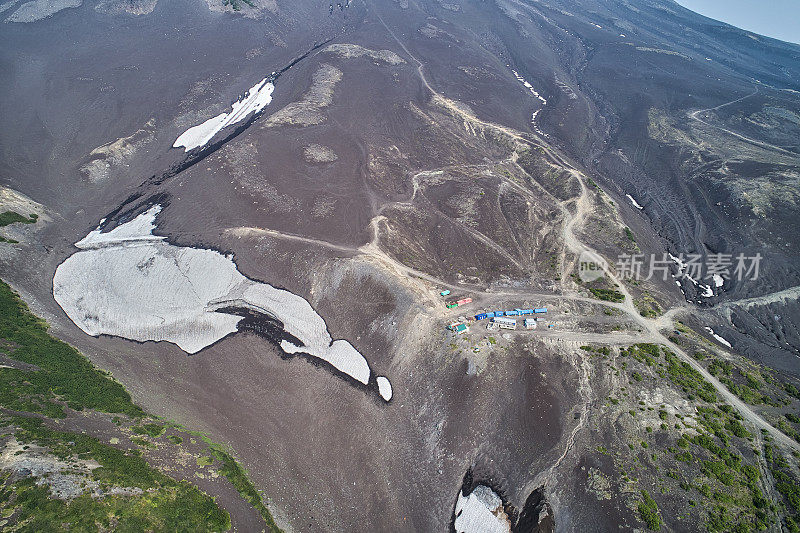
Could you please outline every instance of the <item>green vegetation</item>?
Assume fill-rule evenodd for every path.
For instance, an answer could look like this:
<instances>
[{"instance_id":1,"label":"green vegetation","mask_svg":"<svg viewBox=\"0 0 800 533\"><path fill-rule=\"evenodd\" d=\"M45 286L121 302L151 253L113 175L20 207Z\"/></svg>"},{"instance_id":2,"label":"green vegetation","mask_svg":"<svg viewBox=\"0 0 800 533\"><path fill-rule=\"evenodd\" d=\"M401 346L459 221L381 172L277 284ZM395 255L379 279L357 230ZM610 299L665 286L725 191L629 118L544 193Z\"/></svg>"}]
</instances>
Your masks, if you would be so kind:
<instances>
[{"instance_id":1,"label":"green vegetation","mask_svg":"<svg viewBox=\"0 0 800 533\"><path fill-rule=\"evenodd\" d=\"M763 404L779 408L780 403L763 391L765 382L779 386L772 378L765 378L756 372L748 372L729 361L714 359L708 366L709 372L713 375L741 400L751 405ZM792 396L796 390L792 384L783 384L783 391ZM783 400L788 404L790 400Z\"/></svg>"},{"instance_id":2,"label":"green vegetation","mask_svg":"<svg viewBox=\"0 0 800 533\"><path fill-rule=\"evenodd\" d=\"M127 454L121 450L101 443L95 438L82 434L49 430L39 418L13 416L9 419L15 428L15 438L22 443L35 443L48 449L52 454L61 459L66 459L73 456L81 458L92 458L102 466L92 472L94 478L103 482L144 489L152 488L170 479L151 468L138 454Z\"/></svg>"},{"instance_id":3,"label":"green vegetation","mask_svg":"<svg viewBox=\"0 0 800 533\"><path fill-rule=\"evenodd\" d=\"M775 510L761 490L763 482L758 464L757 451L753 449L753 436L745 426L742 418L732 406L720 402L715 389L692 367L663 346L643 343L620 350L621 356L633 359L630 371L634 377L645 365L662 378L671 382L695 405L690 418L675 412L675 429L688 428L689 432L675 435L668 421L672 417L663 404L659 406L640 406L639 411L654 410L661 421L660 429L646 425L642 434L646 436L637 446L628 445L633 452L638 451L634 464L647 470L646 476L662 476L656 483L660 493L668 493L673 487L666 481L673 478L683 492L697 500L685 517L692 517L708 531L716 532L765 530L774 525ZM791 524L800 514L792 510L793 503L800 505L800 488L789 469L785 469L783 479L779 473L773 473L777 489L784 497L787 512L786 529L791 530ZM663 521L652 497L643 495L638 507L639 514L649 529L658 530ZM743 385L754 391L756 387L764 388L769 379L750 371L751 379L742 374ZM719 373L736 371L722 362L716 369ZM665 437L675 439L661 449Z\"/></svg>"},{"instance_id":4,"label":"green vegetation","mask_svg":"<svg viewBox=\"0 0 800 533\"><path fill-rule=\"evenodd\" d=\"M196 459L196 462L197 466L202 467L209 466L213 464L214 462L213 458L209 456L201 456Z\"/></svg>"},{"instance_id":5,"label":"green vegetation","mask_svg":"<svg viewBox=\"0 0 800 533\"><path fill-rule=\"evenodd\" d=\"M35 479L29 477L10 483L7 475L0 493L0 504L4 513L12 511L21 531L60 531L67 523L72 530L87 531L114 528L120 531L225 531L231 526L229 514L217 506L213 499L188 482L178 482L153 469L135 452L126 452L100 442L95 438L82 434L49 430L40 419L20 416L5 417L4 422L13 426L15 437L20 443L33 443L45 447L61 460L76 459L97 461L101 466L87 475L106 493L110 487L124 487L126 494L109 495L94 497L87 493L70 500L50 499L47 486L37 486Z\"/></svg>"},{"instance_id":6,"label":"green vegetation","mask_svg":"<svg viewBox=\"0 0 800 533\"><path fill-rule=\"evenodd\" d=\"M661 529L661 519L656 502L652 498L646 490L641 490L642 499L638 505L638 511L641 518L650 530L657 531Z\"/></svg>"},{"instance_id":7,"label":"green vegetation","mask_svg":"<svg viewBox=\"0 0 800 533\"><path fill-rule=\"evenodd\" d=\"M212 532L225 531L230 528L230 518L226 512L218 508L214 501L186 482L179 483L137 496L106 496L96 499L87 493L68 501L50 498L47 486L37 486L32 478L26 478L11 485L5 485L0 491L0 498L14 507L17 523L24 522L17 531L26 532L64 531L64 524L69 524L71 530L82 531L114 530L119 531L179 531Z\"/></svg>"},{"instance_id":8,"label":"green vegetation","mask_svg":"<svg viewBox=\"0 0 800 533\"><path fill-rule=\"evenodd\" d=\"M605 346L591 346L585 345L580 347L580 349L589 353L595 356L601 356L604 358L609 356L611 352L609 347Z\"/></svg>"},{"instance_id":9,"label":"green vegetation","mask_svg":"<svg viewBox=\"0 0 800 533\"><path fill-rule=\"evenodd\" d=\"M614 289L594 288L590 287L588 289L591 294L596 298L600 300L613 302L618 303L623 302L625 298L623 294L618 291Z\"/></svg>"},{"instance_id":10,"label":"green vegetation","mask_svg":"<svg viewBox=\"0 0 800 533\"><path fill-rule=\"evenodd\" d=\"M14 223L33 224L38 220L38 215L34 214L29 215L29 217L26 217L17 213L13 211L6 211L0 214L0 227L4 227Z\"/></svg>"},{"instance_id":11,"label":"green vegetation","mask_svg":"<svg viewBox=\"0 0 800 533\"><path fill-rule=\"evenodd\" d=\"M800 530L800 484L797 479L793 477L791 468L787 460L782 456L776 453L771 444L769 437L765 437L766 443L764 447L764 454L771 474L775 482L775 488L781 495L783 500L782 502L785 527L790 531L796 531Z\"/></svg>"},{"instance_id":12,"label":"green vegetation","mask_svg":"<svg viewBox=\"0 0 800 533\"><path fill-rule=\"evenodd\" d=\"M632 231L627 225L624 229L626 237L632 242L636 242L635 238Z\"/></svg>"},{"instance_id":13,"label":"green vegetation","mask_svg":"<svg viewBox=\"0 0 800 533\"><path fill-rule=\"evenodd\" d=\"M114 530L121 531L224 531L230 528L230 517L213 499L188 482L174 480L153 468L142 458L140 449L122 450L83 433L52 430L50 420L67 417L66 409L91 410L121 415L110 418L115 427L123 427L130 418L140 421L147 414L134 404L125 389L107 374L97 369L74 348L50 336L45 322L30 313L27 307L6 283L0 282L0 353L20 363L19 368L0 368L0 408L17 414L0 416L0 424L6 437L13 435L19 443L40 445L57 458L68 461L94 460L101 465L86 474L86 481L105 493L92 496L89 489L74 499L63 500L50 498L48 485L39 486L31 476L13 481L5 474L0 474L0 517L12 517L17 531L58 531L66 529L78 531ZM243 497L260 512L271 531L279 531L260 496L233 458L204 437L211 450L211 455L223 463L220 473L226 476ZM155 446L147 439L157 439L165 432L167 424L151 422L131 425L131 442L145 448ZM170 435L166 438L175 445L184 442L181 436ZM121 493L109 494L108 489L115 487L125 488Z\"/></svg>"},{"instance_id":14,"label":"green vegetation","mask_svg":"<svg viewBox=\"0 0 800 533\"><path fill-rule=\"evenodd\" d=\"M665 350L664 358L666 362L666 373L659 369L661 374L665 377L669 377L683 392L687 394L688 399L692 400L698 397L703 400L713 404L717 399L716 391L711 383L705 380L699 372L693 368L686 362L679 361L678 359L672 352Z\"/></svg>"},{"instance_id":15,"label":"green vegetation","mask_svg":"<svg viewBox=\"0 0 800 533\"><path fill-rule=\"evenodd\" d=\"M242 3L243 3L251 7L255 7L253 0L223 0L223 5L232 7L234 11L239 11L242 7Z\"/></svg>"},{"instance_id":16,"label":"green vegetation","mask_svg":"<svg viewBox=\"0 0 800 533\"><path fill-rule=\"evenodd\" d=\"M627 349L621 349L619 354L623 357L631 356L637 361L648 366L654 366L659 355L659 349L658 345L647 343L640 343L630 347Z\"/></svg>"},{"instance_id":17,"label":"green vegetation","mask_svg":"<svg viewBox=\"0 0 800 533\"><path fill-rule=\"evenodd\" d=\"M119 413L137 417L143 414L140 408L133 404L128 393L107 374L97 369L73 347L50 336L45 322L29 312L28 308L6 283L0 281L0 337L4 345L0 349L15 360L35 366L35 370L22 370L15 368L5 368L0 371L0 404L8 409L42 414L51 417L65 417L64 405L75 410L91 409L111 413Z\"/></svg>"},{"instance_id":18,"label":"green vegetation","mask_svg":"<svg viewBox=\"0 0 800 533\"><path fill-rule=\"evenodd\" d=\"M260 495L248 478L245 470L225 451L219 445L211 445L211 455L222 464L218 471L229 480L242 497L257 509L266 523L269 530L275 533L279 533L281 531L275 522L269 510L264 504Z\"/></svg>"},{"instance_id":19,"label":"green vegetation","mask_svg":"<svg viewBox=\"0 0 800 533\"><path fill-rule=\"evenodd\" d=\"M800 399L800 390L798 390L796 386L790 383L783 383L783 388L785 392L791 396L796 399Z\"/></svg>"},{"instance_id":20,"label":"green vegetation","mask_svg":"<svg viewBox=\"0 0 800 533\"><path fill-rule=\"evenodd\" d=\"M720 382L724 384L728 389L743 401L751 405L756 405L763 404L777 407L780 405L768 395L759 391L764 383L757 377L737 367L737 373L728 372L725 376L719 378Z\"/></svg>"},{"instance_id":21,"label":"green vegetation","mask_svg":"<svg viewBox=\"0 0 800 533\"><path fill-rule=\"evenodd\" d=\"M716 359L709 364L708 369L709 373L717 377L721 374L727 376L731 374L734 368L732 363L728 361Z\"/></svg>"},{"instance_id":22,"label":"green vegetation","mask_svg":"<svg viewBox=\"0 0 800 533\"><path fill-rule=\"evenodd\" d=\"M131 442L135 444L140 447L145 447L149 448L154 447L153 443L146 439L141 437L135 437L135 436L130 438Z\"/></svg>"},{"instance_id":23,"label":"green vegetation","mask_svg":"<svg viewBox=\"0 0 800 533\"><path fill-rule=\"evenodd\" d=\"M663 310L659 303L649 294L645 292L642 296L642 299L634 302L636 308L641 316L648 318L653 318L657 317L663 313Z\"/></svg>"}]
</instances>

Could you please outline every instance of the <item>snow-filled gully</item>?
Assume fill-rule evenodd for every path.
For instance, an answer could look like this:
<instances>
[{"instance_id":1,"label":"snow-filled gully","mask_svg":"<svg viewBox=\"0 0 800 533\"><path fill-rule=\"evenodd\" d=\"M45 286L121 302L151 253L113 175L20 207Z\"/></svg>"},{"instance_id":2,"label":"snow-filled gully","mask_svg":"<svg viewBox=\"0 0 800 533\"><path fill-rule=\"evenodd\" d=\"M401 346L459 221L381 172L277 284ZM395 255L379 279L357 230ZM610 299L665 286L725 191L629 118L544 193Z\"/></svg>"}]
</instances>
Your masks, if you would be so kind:
<instances>
[{"instance_id":1,"label":"snow-filled gully","mask_svg":"<svg viewBox=\"0 0 800 533\"><path fill-rule=\"evenodd\" d=\"M541 104L543 106L547 106L547 100L524 78L520 75L518 71L507 65L511 69L514 76ZM536 118L542 109L540 108L532 113L531 119L531 123L538 134L547 137L549 136L539 129Z\"/></svg>"},{"instance_id":2,"label":"snow-filled gully","mask_svg":"<svg viewBox=\"0 0 800 533\"><path fill-rule=\"evenodd\" d=\"M272 93L274 89L274 85L269 78L264 78L250 89L244 96L232 104L231 111L222 113L188 129L177 138L173 145L174 148L184 147L186 152L206 145L218 133L229 126L245 120L251 113L258 115L272 100Z\"/></svg>"},{"instance_id":3,"label":"snow-filled gully","mask_svg":"<svg viewBox=\"0 0 800 533\"><path fill-rule=\"evenodd\" d=\"M304 354L352 381L377 393L387 402L392 399L392 386L384 376L374 376L366 359L347 340L332 340L324 320L305 299L288 291L247 278L239 272L232 258L213 250L172 245L163 237L152 235L161 206L156 204L132 219L107 232L97 228L75 244L79 250L59 265L53 278L53 292L55 299L72 321L91 336L110 335L137 341L170 341L188 353L193 354L240 330L254 331L274 342L287 355Z\"/></svg>"}]
</instances>

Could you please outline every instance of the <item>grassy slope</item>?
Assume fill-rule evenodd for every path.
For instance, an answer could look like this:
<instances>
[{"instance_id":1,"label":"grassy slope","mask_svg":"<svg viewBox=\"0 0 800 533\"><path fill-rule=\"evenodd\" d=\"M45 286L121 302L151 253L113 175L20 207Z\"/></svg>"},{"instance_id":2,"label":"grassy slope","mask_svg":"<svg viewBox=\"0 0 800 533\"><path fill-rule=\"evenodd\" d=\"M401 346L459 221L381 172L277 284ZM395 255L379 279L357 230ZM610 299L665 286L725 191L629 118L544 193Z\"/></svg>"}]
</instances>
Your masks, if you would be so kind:
<instances>
[{"instance_id":1,"label":"grassy slope","mask_svg":"<svg viewBox=\"0 0 800 533\"><path fill-rule=\"evenodd\" d=\"M141 494L117 495L94 498L87 494L67 501L50 498L47 486L37 486L31 478L13 479L8 471L0 472L0 509L4 518L21 531L46 531L62 529L61 524L68 523L76 530L96 530L98 526L124 531L158 530L179 531L222 531L230 528L230 517L213 499L188 482L178 482L154 469L143 458L140 450L123 451L84 434L51 430L41 419L58 419L66 416L65 407L78 411L86 409L124 415L136 420L146 415L132 400L122 386L105 373L97 369L74 348L50 336L45 322L31 314L24 303L4 282L0 281L0 353L14 360L28 364L22 368L0 368L0 423L7 438L11 432L19 443L40 445L57 458L95 460L102 466L92 471L90 481L98 482L101 488L120 487L143 489ZM230 455L209 441L215 458L221 463L220 473L226 476L243 497L259 511L271 531L279 531L273 519L245 472ZM165 424L151 422L130 427L132 433L154 438L163 435ZM181 442L174 438L167 441L176 447Z\"/></svg>"},{"instance_id":2,"label":"grassy slope","mask_svg":"<svg viewBox=\"0 0 800 533\"><path fill-rule=\"evenodd\" d=\"M782 524L787 531L797 531L800 514L800 491L785 457L773 450L769 437L763 436L765 454L772 479L764 479L759 468L760 447L754 435L747 431L735 410L720 400L714 388L696 371L661 345L639 344L620 349L618 358L608 347L585 346L581 348L608 365L610 372L627 377L622 380L627 385L618 390L622 398L608 397L609 416L619 428L632 425L624 421L626 408L632 420L645 419L647 427L627 431L629 450L610 450L598 448L598 452L612 458L623 485L641 482L657 491L650 494L641 486L641 497L636 507L640 519L650 530L659 531L663 521L678 530L690 524L699 525L706 531L756 531ZM663 390L666 382L694 407L696 413L690 418L669 411L667 405L634 400L657 397L649 394L639 395L640 390ZM761 489L771 483L779 495L777 505L772 504ZM659 511L659 503L665 503L670 511Z\"/></svg>"},{"instance_id":3,"label":"grassy slope","mask_svg":"<svg viewBox=\"0 0 800 533\"><path fill-rule=\"evenodd\" d=\"M32 213L28 218L13 211L7 211L0 213L0 228L14 223L20 223L31 224L36 222L38 218L38 215Z\"/></svg>"}]
</instances>

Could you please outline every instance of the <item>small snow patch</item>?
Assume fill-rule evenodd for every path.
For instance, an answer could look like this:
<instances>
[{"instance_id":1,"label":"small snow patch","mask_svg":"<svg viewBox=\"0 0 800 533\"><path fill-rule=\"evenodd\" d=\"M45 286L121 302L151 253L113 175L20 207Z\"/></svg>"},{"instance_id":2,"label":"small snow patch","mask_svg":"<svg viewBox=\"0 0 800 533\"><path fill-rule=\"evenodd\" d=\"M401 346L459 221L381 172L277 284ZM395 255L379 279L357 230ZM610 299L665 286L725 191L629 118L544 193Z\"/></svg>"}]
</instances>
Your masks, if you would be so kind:
<instances>
[{"instance_id":1,"label":"small snow patch","mask_svg":"<svg viewBox=\"0 0 800 533\"><path fill-rule=\"evenodd\" d=\"M392 387L388 379L383 376L377 377L377 381L379 392L382 398L387 401L391 400L393 394Z\"/></svg>"},{"instance_id":2,"label":"small snow patch","mask_svg":"<svg viewBox=\"0 0 800 533\"><path fill-rule=\"evenodd\" d=\"M630 201L635 208L642 210L643 208L630 194L626 194L626 196Z\"/></svg>"},{"instance_id":3,"label":"small snow patch","mask_svg":"<svg viewBox=\"0 0 800 533\"><path fill-rule=\"evenodd\" d=\"M530 92L533 96L540 100L543 105L547 105L547 101L540 93L536 91L534 87L518 73L519 72L513 69L512 68L512 72L517 80L521 82Z\"/></svg>"},{"instance_id":4,"label":"small snow patch","mask_svg":"<svg viewBox=\"0 0 800 533\"><path fill-rule=\"evenodd\" d=\"M714 296L714 292L712 288L705 284L701 284L688 273L689 269L689 264L680 258L670 254L669 255L674 263L678 266L679 272L676 277L686 279L692 283L700 291L700 296L704 298L710 298ZM714 280L717 281L715 276ZM719 280L722 280L721 276Z\"/></svg>"},{"instance_id":5,"label":"small snow patch","mask_svg":"<svg viewBox=\"0 0 800 533\"><path fill-rule=\"evenodd\" d=\"M501 498L487 486L479 485L467 496L461 491L456 504L454 526L456 533L510 533L511 525L503 507Z\"/></svg>"},{"instance_id":6,"label":"small snow patch","mask_svg":"<svg viewBox=\"0 0 800 533\"><path fill-rule=\"evenodd\" d=\"M714 332L712 328L708 327L704 327L717 341L726 346L730 348L732 347L731 343L729 342L725 339Z\"/></svg>"}]
</instances>

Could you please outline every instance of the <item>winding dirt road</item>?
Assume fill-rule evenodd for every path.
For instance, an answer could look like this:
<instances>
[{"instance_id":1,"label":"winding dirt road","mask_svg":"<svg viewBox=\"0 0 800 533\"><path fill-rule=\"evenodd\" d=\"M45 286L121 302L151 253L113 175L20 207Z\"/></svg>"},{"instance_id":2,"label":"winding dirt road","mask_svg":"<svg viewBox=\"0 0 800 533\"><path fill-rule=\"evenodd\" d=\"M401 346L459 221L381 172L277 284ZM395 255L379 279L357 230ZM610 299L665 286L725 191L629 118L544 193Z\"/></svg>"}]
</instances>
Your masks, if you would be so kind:
<instances>
[{"instance_id":1,"label":"winding dirt road","mask_svg":"<svg viewBox=\"0 0 800 533\"><path fill-rule=\"evenodd\" d=\"M565 209L567 218L563 228L564 245L576 256L587 251L600 255L595 249L578 239L573 229L584 220L589 208L588 190L586 184L586 176L555 149L537 137L533 141L529 136L507 127L480 120L437 92L430 84L425 76L422 62L416 58L378 15L380 22L403 50L417 65L417 72L423 84L432 94L434 99L444 104L448 109L469 121L505 134L517 142L542 148L552 162L571 172L580 181L581 193L575 204L576 208L574 215ZM795 441L773 426L731 392L692 357L661 333L660 328L666 325L664 319L648 319L641 316L635 306L633 298L625 286L610 269L605 268L605 273L609 280L616 283L626 299L623 303L611 306L622 311L645 330L647 334L639 336L639 342L654 342L664 345L698 372L713 385L720 397L733 406L751 425L769 432L775 440L787 447L800 451L800 444ZM752 140L733 132L706 123L697 116L701 112L719 109L750 97L758 93L757 88L753 93L708 110L700 110L690 114L691 118L708 125L722 130L741 139L766 148L786 153L793 156L797 155L782 148ZM800 293L799 287L787 290ZM564 261L565 274L568 266Z\"/></svg>"},{"instance_id":2,"label":"winding dirt road","mask_svg":"<svg viewBox=\"0 0 800 533\"><path fill-rule=\"evenodd\" d=\"M800 452L800 445L768 422L731 392L692 357L663 334L662 330L673 330L673 316L686 312L698 312L695 308L685 305L668 309L657 319L642 318L635 306L633 297L624 284L609 267L604 267L605 274L624 296L624 301L620 303L600 301L570 293L564 284L561 294L532 291L523 288L489 292L485 287L468 284L452 284L398 262L382 250L379 245L380 224L386 220L379 213L370 223L374 234L371 242L358 248L342 246L315 239L259 228L232 228L228 231L242 236L255 235L301 242L346 253L366 256L412 284L435 303L439 301L437 290L444 288L480 292L481 301L487 304L505 298L560 298L612 308L622 312L626 318L640 327L643 332L632 334L606 334L554 331L538 332L543 336L584 343L593 342L616 345L645 342L663 345L688 364L713 385L719 396L735 408L749 424L759 430L766 430L778 443ZM564 214L562 233L564 248L561 255L562 280L566 280L575 263L567 260L567 251L577 258L582 252L600 253L576 236L575 229L583 223L591 207L587 178L568 158L534 134L520 132L508 127L481 120L462 106L438 93L425 77L423 63L416 58L378 15L378 19L402 49L417 65L417 72L422 83L432 96L432 102L443 107L466 122L505 135L521 147L540 148L550 163L571 173L579 182L581 191L578 197L557 203ZM774 294L721 304L725 306L741 305L746 306L762 304L800 296L800 287L794 287ZM690 117L711 127L720 128L704 122L698 115L704 112L718 109L753 96L756 92L717 107L690 113ZM567 455L578 431L584 426L585 408L559 461ZM784 149L752 140L730 131L722 130L746 141L796 156ZM416 175L415 180L427 173L446 169L423 170ZM570 204L574 204L574 211L569 209ZM493 248L498 246L492 241Z\"/></svg>"}]
</instances>

